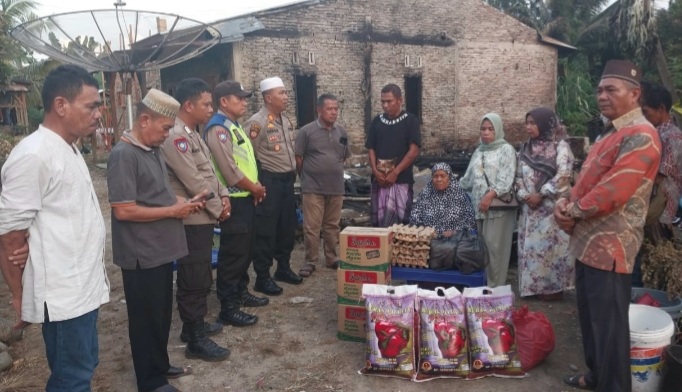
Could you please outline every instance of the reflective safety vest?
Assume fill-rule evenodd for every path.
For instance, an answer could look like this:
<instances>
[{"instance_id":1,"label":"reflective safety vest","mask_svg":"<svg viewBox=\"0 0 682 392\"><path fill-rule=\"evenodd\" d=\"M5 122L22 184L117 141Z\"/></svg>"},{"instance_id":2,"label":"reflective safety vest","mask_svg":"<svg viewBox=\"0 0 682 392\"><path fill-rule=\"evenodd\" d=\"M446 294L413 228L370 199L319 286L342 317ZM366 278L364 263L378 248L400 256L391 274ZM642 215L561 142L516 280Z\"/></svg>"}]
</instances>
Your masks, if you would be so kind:
<instances>
[{"instance_id":1,"label":"reflective safety vest","mask_svg":"<svg viewBox=\"0 0 682 392\"><path fill-rule=\"evenodd\" d=\"M215 113L207 125L203 136L205 141L207 141L207 134L213 127L220 127L228 130L232 138L233 156L236 165L243 174L251 181L255 183L258 182L258 171L253 148L250 140L240 125L233 122L226 116L221 113ZM224 177L216 163L215 158L212 158L214 168L219 181L228 188L231 197L246 197L250 195L249 191L243 190L236 186L228 186Z\"/></svg>"}]
</instances>

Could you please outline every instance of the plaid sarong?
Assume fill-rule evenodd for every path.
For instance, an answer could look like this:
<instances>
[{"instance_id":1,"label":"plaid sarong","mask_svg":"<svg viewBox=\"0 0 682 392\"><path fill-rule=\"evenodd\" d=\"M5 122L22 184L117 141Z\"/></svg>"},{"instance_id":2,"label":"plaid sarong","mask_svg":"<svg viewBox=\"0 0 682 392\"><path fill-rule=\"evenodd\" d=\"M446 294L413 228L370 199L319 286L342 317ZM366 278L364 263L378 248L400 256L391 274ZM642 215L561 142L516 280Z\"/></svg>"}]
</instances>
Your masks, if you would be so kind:
<instances>
[{"instance_id":1,"label":"plaid sarong","mask_svg":"<svg viewBox=\"0 0 682 392\"><path fill-rule=\"evenodd\" d=\"M400 223L409 224L413 196L412 184L394 184L389 187L382 187L373 182L371 186L371 222L373 227L386 227Z\"/></svg>"}]
</instances>

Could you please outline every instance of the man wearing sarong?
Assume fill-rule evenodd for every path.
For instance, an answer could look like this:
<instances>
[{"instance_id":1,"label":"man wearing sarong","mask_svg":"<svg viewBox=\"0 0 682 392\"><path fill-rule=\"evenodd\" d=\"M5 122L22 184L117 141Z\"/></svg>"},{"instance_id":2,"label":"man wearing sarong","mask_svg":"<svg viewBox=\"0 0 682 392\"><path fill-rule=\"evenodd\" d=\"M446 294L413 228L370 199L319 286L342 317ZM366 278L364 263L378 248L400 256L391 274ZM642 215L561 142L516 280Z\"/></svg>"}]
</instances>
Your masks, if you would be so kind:
<instances>
[{"instance_id":1,"label":"man wearing sarong","mask_svg":"<svg viewBox=\"0 0 682 392\"><path fill-rule=\"evenodd\" d=\"M417 117L402 110L403 98L401 88L394 84L388 84L381 91L381 102L384 113L376 117L372 122L369 129L365 146L368 150L372 173L371 196L371 222L374 227L386 227L398 223L409 223L411 209L413 198L413 163L418 155L421 142L420 125Z\"/></svg>"}]
</instances>

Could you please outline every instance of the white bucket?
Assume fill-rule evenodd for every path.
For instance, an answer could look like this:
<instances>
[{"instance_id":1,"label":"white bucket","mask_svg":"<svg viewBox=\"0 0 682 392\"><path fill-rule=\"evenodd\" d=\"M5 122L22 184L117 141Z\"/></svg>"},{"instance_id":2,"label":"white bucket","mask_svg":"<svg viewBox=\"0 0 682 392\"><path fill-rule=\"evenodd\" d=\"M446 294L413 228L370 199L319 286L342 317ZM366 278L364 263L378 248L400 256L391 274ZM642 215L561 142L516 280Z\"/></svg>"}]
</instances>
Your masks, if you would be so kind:
<instances>
[{"instance_id":1,"label":"white bucket","mask_svg":"<svg viewBox=\"0 0 682 392\"><path fill-rule=\"evenodd\" d=\"M629 321L630 327L632 392L659 392L665 364L665 348L671 344L671 340L675 330L675 325L670 315L661 309L644 305L631 304L629 310Z\"/></svg>"}]
</instances>

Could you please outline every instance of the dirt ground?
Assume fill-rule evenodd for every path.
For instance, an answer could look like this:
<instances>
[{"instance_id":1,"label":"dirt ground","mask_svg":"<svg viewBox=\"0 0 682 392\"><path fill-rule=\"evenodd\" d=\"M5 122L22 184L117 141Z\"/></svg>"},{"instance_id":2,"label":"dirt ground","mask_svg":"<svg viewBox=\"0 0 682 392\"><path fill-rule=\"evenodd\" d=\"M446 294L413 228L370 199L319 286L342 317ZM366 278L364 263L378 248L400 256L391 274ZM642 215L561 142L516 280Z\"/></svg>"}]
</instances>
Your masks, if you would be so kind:
<instances>
[{"instance_id":1,"label":"dirt ground","mask_svg":"<svg viewBox=\"0 0 682 392\"><path fill-rule=\"evenodd\" d=\"M406 392L429 390L433 392L448 391L530 391L557 392L573 390L561 382L564 375L572 372L569 366L575 365L584 370L574 293L569 293L564 300L553 303L516 299L515 306L526 304L532 309L544 311L552 322L556 336L556 349L545 363L531 371L529 377L521 379L488 378L470 381L441 379L424 383L413 383L406 380L364 376L356 373L365 363L364 344L337 340L336 273L323 268L299 286L284 285L284 295L270 298L270 305L252 311L261 318L256 326L245 328L227 327L215 338L216 342L231 349L232 353L228 361L217 363L189 360L184 357L184 345L179 338L181 323L175 310L168 349L172 364L179 366L192 365L195 374L170 382L183 391L270 391L321 392L389 391ZM99 317L100 361L93 383L93 391L136 391L127 333L127 319L120 270L111 263L111 248L107 248L107 269L111 284L111 301L101 308ZM11 354L15 361L12 369L0 375L0 391L15 391L30 392L43 390L49 374L39 325L27 329L23 340L11 346ZM106 221L110 219L104 170L95 168L91 171ZM7 288L3 281L0 285L0 318L13 320ZM214 318L219 310L219 304L213 292L209 299L209 317ZM291 259L295 269L303 258L303 245L299 242ZM289 299L298 296L311 297L312 303L292 304ZM516 288L516 270L514 266L510 271L511 286Z\"/></svg>"}]
</instances>

